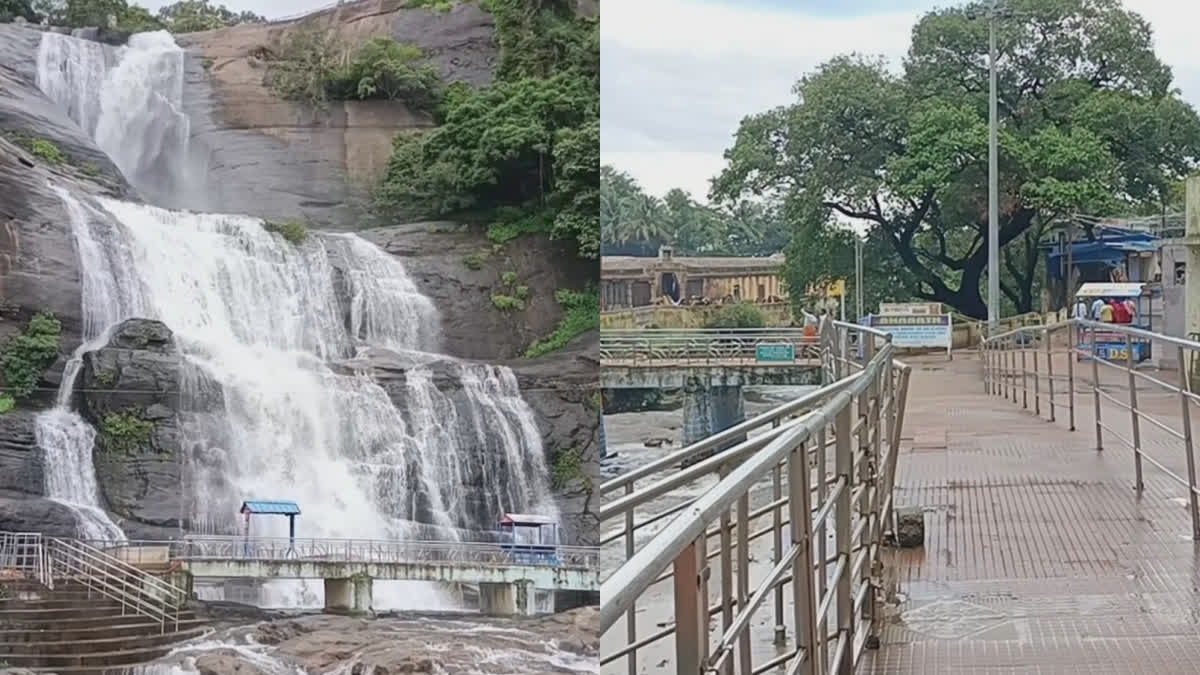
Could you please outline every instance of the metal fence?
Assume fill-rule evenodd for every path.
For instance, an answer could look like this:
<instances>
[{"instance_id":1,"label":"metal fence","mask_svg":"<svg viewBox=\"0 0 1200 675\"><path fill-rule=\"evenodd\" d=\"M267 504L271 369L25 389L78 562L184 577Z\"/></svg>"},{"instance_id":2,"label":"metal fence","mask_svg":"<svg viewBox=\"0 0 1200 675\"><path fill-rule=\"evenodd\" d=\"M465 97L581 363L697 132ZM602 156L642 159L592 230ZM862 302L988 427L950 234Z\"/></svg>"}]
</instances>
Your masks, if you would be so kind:
<instances>
[{"instance_id":1,"label":"metal fence","mask_svg":"<svg viewBox=\"0 0 1200 675\"><path fill-rule=\"evenodd\" d=\"M602 364L650 364L667 361L687 365L759 363L759 347L785 347L790 349L792 358L780 360L777 356L766 363L776 365L816 359L820 356L820 344L818 335L806 335L802 329L768 328L764 329L714 329L692 330L658 329L634 330L602 330L600 340L600 353Z\"/></svg>"},{"instance_id":2,"label":"metal fence","mask_svg":"<svg viewBox=\"0 0 1200 675\"><path fill-rule=\"evenodd\" d=\"M594 547L558 546L536 550L519 544L467 542L395 541L388 540L287 538L228 536L193 536L178 540L105 542L95 541L87 543L123 560L136 564L154 564L160 562L164 548L170 560L248 560L374 563L425 563L436 562L499 566L521 565L525 566L594 569L599 568L599 549Z\"/></svg>"},{"instance_id":3,"label":"metal fence","mask_svg":"<svg viewBox=\"0 0 1200 675\"><path fill-rule=\"evenodd\" d=\"M1140 496L1144 489L1143 464L1149 463L1188 491L1194 540L1200 541L1200 508L1196 476L1191 409L1200 399L1195 392L1195 371L1200 365L1200 342L1172 337L1124 325L1072 319L1053 324L1019 328L990 337L981 344L985 392L1010 400L1054 422L1065 410L1070 431L1076 430L1078 394L1090 398L1097 451L1104 450L1106 437L1115 439L1132 451L1135 473L1134 488ZM1151 374L1148 362L1139 363L1139 356L1167 350L1174 354L1175 370ZM1103 403L1110 403L1123 411L1124 420L1107 418ZM1147 445L1157 450L1158 456L1147 453ZM1155 435L1155 442L1147 443L1148 435Z\"/></svg>"},{"instance_id":4,"label":"metal fence","mask_svg":"<svg viewBox=\"0 0 1200 675\"><path fill-rule=\"evenodd\" d=\"M893 514L893 485L910 368L894 358L889 336L871 328L826 321L818 343L825 384L817 390L602 484L601 521L621 527L602 541L623 541L625 560L602 585L601 628L624 645L602 650L602 666L624 660L630 675L642 671L648 651L660 641L673 641L673 672L690 675L710 672L749 675L784 667L788 673L851 673L875 627L880 549ZM705 477L716 477L716 486L648 518L646 506L671 492ZM638 622L638 604L648 603L655 588L667 591L673 617L664 628ZM641 529L674 515L674 519L638 549L636 535ZM754 652L761 638L751 634L766 625L776 646L767 656ZM769 490L769 501L752 510L752 490ZM710 617L721 616L716 641L710 639ZM752 543L768 536L769 544L752 553ZM751 563L769 556L769 568ZM715 566L716 587L710 589Z\"/></svg>"}]
</instances>

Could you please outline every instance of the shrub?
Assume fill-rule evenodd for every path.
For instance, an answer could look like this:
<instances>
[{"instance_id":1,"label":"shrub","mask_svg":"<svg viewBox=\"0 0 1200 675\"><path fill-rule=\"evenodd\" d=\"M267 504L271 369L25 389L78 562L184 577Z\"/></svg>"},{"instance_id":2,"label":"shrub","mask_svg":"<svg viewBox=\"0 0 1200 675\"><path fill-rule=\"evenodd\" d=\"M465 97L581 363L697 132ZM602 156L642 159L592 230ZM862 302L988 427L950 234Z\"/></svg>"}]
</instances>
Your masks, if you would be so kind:
<instances>
[{"instance_id":1,"label":"shrub","mask_svg":"<svg viewBox=\"0 0 1200 675\"><path fill-rule=\"evenodd\" d=\"M481 269L486 260L490 257L490 253L486 251L473 253L465 257L463 261L466 266L470 269L475 270Z\"/></svg>"},{"instance_id":2,"label":"shrub","mask_svg":"<svg viewBox=\"0 0 1200 675\"><path fill-rule=\"evenodd\" d=\"M151 445L151 438L156 426L152 421L144 419L139 411L131 408L121 413L110 413L104 417L100 426L100 433L106 448L111 453L129 456L136 455Z\"/></svg>"},{"instance_id":3,"label":"shrub","mask_svg":"<svg viewBox=\"0 0 1200 675\"><path fill-rule=\"evenodd\" d=\"M23 333L13 336L4 346L0 359L7 394L15 399L27 398L34 391L44 371L58 359L61 337L61 323L52 316L45 314L36 314L30 321Z\"/></svg>"},{"instance_id":4,"label":"shrub","mask_svg":"<svg viewBox=\"0 0 1200 675\"><path fill-rule=\"evenodd\" d=\"M502 311L525 310L525 305L524 301L516 297L502 294L492 294L491 298L493 305L498 309Z\"/></svg>"},{"instance_id":5,"label":"shrub","mask_svg":"<svg viewBox=\"0 0 1200 675\"><path fill-rule=\"evenodd\" d=\"M527 358L536 358L561 348L580 335L592 330L598 330L600 322L599 313L600 309L599 293L594 287L581 292L565 289L558 290L555 295L556 302L564 308L564 315L553 333L541 340L533 342L524 353Z\"/></svg>"},{"instance_id":6,"label":"shrub","mask_svg":"<svg viewBox=\"0 0 1200 675\"><path fill-rule=\"evenodd\" d=\"M277 233L286 240L294 245L300 245L304 243L308 236L308 230L307 226L304 222L297 220L289 220L285 221L263 221L263 228L269 232Z\"/></svg>"},{"instance_id":7,"label":"shrub","mask_svg":"<svg viewBox=\"0 0 1200 675\"><path fill-rule=\"evenodd\" d=\"M519 285L514 290L516 297L523 300L527 298L529 294L530 290L528 286L524 285Z\"/></svg>"},{"instance_id":8,"label":"shrub","mask_svg":"<svg viewBox=\"0 0 1200 675\"><path fill-rule=\"evenodd\" d=\"M23 148L44 162L51 165L60 165L66 163L67 157L55 143L47 139L39 137L31 137L15 134L10 136L10 140L15 144Z\"/></svg>"},{"instance_id":9,"label":"shrub","mask_svg":"<svg viewBox=\"0 0 1200 675\"><path fill-rule=\"evenodd\" d=\"M512 271L505 271L502 276L502 282L506 285L511 286L517 280L518 276L516 272Z\"/></svg>"},{"instance_id":10,"label":"shrub","mask_svg":"<svg viewBox=\"0 0 1200 675\"><path fill-rule=\"evenodd\" d=\"M578 479L582 481L585 491L590 493L594 487L591 478L584 470L581 453L575 447L559 453L554 461L551 472L551 487L556 490L561 490L568 486L571 481Z\"/></svg>"},{"instance_id":11,"label":"shrub","mask_svg":"<svg viewBox=\"0 0 1200 675\"><path fill-rule=\"evenodd\" d=\"M763 328L766 324L766 319L760 309L752 305L744 303L736 303L721 308L707 319L705 323L705 328Z\"/></svg>"},{"instance_id":12,"label":"shrub","mask_svg":"<svg viewBox=\"0 0 1200 675\"><path fill-rule=\"evenodd\" d=\"M8 394L0 394L0 415L11 411L15 407L16 403L15 398Z\"/></svg>"}]
</instances>

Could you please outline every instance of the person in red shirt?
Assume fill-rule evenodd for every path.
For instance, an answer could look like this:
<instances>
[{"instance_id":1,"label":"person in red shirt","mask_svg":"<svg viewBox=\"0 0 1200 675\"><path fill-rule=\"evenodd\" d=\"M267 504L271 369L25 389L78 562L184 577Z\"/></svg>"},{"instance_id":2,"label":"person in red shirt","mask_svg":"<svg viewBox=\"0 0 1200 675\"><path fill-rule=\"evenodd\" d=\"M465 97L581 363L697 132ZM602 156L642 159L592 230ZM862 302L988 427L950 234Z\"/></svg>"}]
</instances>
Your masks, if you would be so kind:
<instances>
[{"instance_id":1,"label":"person in red shirt","mask_svg":"<svg viewBox=\"0 0 1200 675\"><path fill-rule=\"evenodd\" d=\"M1119 299L1113 299L1111 306L1113 313L1113 322L1117 324L1131 324L1132 317L1125 303Z\"/></svg>"}]
</instances>

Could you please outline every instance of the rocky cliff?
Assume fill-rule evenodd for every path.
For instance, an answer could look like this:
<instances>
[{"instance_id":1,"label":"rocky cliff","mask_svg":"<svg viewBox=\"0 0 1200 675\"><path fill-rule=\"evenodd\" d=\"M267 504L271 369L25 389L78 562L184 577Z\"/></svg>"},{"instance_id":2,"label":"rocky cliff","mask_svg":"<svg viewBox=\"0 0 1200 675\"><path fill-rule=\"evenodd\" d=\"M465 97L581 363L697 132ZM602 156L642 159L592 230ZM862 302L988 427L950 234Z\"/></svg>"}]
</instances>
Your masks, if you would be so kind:
<instances>
[{"instance_id":1,"label":"rocky cliff","mask_svg":"<svg viewBox=\"0 0 1200 675\"><path fill-rule=\"evenodd\" d=\"M420 46L446 79L478 85L490 83L496 55L492 17L474 2L457 3L448 11L405 7L407 0L362 0L316 13L289 22L241 25L177 38L188 51L185 105L192 122L192 148L206 167L210 203L196 206L268 217L302 217L322 229L359 229L355 203L385 168L393 138L398 132L431 127L429 116L412 112L401 103L381 101L333 101L323 110L279 99L263 86L265 59L289 34L318 27L352 44L381 36Z\"/></svg>"}]
</instances>

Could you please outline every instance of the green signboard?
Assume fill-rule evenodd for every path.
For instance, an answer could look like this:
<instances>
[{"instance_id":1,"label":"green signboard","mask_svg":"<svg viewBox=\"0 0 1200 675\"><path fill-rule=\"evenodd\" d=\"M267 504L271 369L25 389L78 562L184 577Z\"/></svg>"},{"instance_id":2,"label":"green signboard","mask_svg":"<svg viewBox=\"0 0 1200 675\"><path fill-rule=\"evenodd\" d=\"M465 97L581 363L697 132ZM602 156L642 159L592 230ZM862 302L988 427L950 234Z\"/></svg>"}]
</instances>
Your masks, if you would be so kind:
<instances>
[{"instance_id":1,"label":"green signboard","mask_svg":"<svg viewBox=\"0 0 1200 675\"><path fill-rule=\"evenodd\" d=\"M756 360L759 362L791 362L795 360L795 346L792 344L759 344L756 348Z\"/></svg>"}]
</instances>

